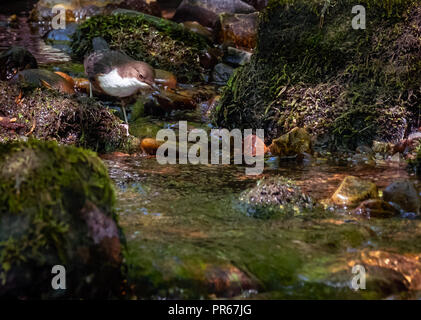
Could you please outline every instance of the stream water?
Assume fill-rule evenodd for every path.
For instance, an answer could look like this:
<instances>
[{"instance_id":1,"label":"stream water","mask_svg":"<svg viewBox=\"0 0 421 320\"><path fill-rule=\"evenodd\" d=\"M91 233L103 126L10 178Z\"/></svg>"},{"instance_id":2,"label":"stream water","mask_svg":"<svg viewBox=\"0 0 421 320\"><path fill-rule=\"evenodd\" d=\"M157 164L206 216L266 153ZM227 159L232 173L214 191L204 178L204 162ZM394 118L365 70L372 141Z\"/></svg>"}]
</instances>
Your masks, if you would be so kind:
<instances>
[{"instance_id":1,"label":"stream water","mask_svg":"<svg viewBox=\"0 0 421 320\"><path fill-rule=\"evenodd\" d=\"M421 220L401 217L385 219L363 219L352 216L347 211L321 210L264 220L251 217L245 213L238 200L240 193L256 184L256 177L246 176L242 166L226 165L159 165L155 158L142 156L130 157L108 156L104 159L117 190L117 213L127 241L128 252L126 259L128 273L127 280L135 296L155 298L194 298L209 297L330 299L335 298L421 298L420 291L399 288L399 272L408 282L419 280L421 253ZM346 175L351 174L376 183L379 188L383 188L396 179L409 178L418 186L419 181L409 175L403 166L386 164L369 166L363 165L353 166L319 161L304 164L282 163L273 158L267 160L263 176L283 176L294 180L303 190L318 200L329 198ZM26 22L28 6L6 9L2 6L0 10L0 50L12 45L25 45L43 66L70 60L67 55L44 43L38 32ZM357 261L370 265L375 272L381 263L376 258L382 254L393 263L396 254L408 257L401 267L384 268L370 279L370 273L366 290L355 291L351 289L352 265ZM19 29L8 28L5 23L12 13L18 13ZM206 127L206 123L196 123L191 125ZM31 1L19 1L27 5Z\"/></svg>"}]
</instances>

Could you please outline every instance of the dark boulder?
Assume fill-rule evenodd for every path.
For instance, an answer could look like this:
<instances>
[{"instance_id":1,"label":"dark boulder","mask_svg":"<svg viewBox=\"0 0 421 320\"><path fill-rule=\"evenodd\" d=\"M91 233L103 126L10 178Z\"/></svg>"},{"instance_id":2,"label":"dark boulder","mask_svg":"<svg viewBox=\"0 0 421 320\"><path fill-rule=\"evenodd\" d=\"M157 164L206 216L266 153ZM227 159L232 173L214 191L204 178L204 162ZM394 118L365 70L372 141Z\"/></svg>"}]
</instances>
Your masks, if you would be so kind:
<instances>
[{"instance_id":1,"label":"dark boulder","mask_svg":"<svg viewBox=\"0 0 421 320\"><path fill-rule=\"evenodd\" d=\"M0 54L0 80L9 80L18 72L25 69L34 69L38 67L37 62L35 58L27 49L20 47L15 46L8 49Z\"/></svg>"},{"instance_id":2,"label":"dark boulder","mask_svg":"<svg viewBox=\"0 0 421 320\"><path fill-rule=\"evenodd\" d=\"M61 147L55 142L42 142L35 139L28 142L16 142L0 145L0 275L2 283L0 287L0 297L39 298L108 298L118 296L121 283L122 252L121 235L114 210L115 197L112 183L102 162L93 152L73 147ZM53 277L52 268L56 265L64 266L66 273L66 290L54 290L51 285Z\"/></svg>"}]
</instances>

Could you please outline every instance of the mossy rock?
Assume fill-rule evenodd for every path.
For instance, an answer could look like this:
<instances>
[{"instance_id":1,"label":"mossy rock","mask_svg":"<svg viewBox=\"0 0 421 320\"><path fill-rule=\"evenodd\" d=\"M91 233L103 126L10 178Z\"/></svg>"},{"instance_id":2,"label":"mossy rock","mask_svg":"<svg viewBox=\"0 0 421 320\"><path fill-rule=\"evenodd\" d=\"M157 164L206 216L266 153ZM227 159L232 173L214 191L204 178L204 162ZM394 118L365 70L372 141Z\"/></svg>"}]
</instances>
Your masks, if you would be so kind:
<instances>
[{"instance_id":1,"label":"mossy rock","mask_svg":"<svg viewBox=\"0 0 421 320\"><path fill-rule=\"evenodd\" d=\"M73 36L71 48L75 57L81 59L92 51L92 46L91 42L94 37L101 36L109 43L111 49L115 49L123 51L134 59L144 61L156 68L173 72L181 82L202 81L202 74L206 72L200 65L199 59L202 51L208 47L207 41L204 37L192 32L180 25L170 21L141 13L131 14L119 13L111 16L95 16L80 25Z\"/></svg>"},{"instance_id":2,"label":"mossy rock","mask_svg":"<svg viewBox=\"0 0 421 320\"><path fill-rule=\"evenodd\" d=\"M29 137L46 140L55 140L62 144L74 145L91 149L100 152L111 152L117 150L126 151L130 149L132 137L126 135L125 129L121 125L122 121L107 108L93 99L68 95L52 90L37 88L28 88L21 85L0 81L0 113L9 118L16 118L16 124L21 128L13 131L0 126L0 143L18 139L25 139Z\"/></svg>"},{"instance_id":3,"label":"mossy rock","mask_svg":"<svg viewBox=\"0 0 421 320\"><path fill-rule=\"evenodd\" d=\"M114 189L105 167L96 154L90 151L68 146L62 147L55 142L44 142L36 140L0 144L0 297L55 298L92 298L117 296L120 283L122 259L121 248L121 234L114 209L115 201ZM51 270L54 265L63 265L66 270L66 290L53 290L51 284L53 276Z\"/></svg>"},{"instance_id":4,"label":"mossy rock","mask_svg":"<svg viewBox=\"0 0 421 320\"><path fill-rule=\"evenodd\" d=\"M293 156L305 153L312 154L311 138L307 131L302 128L294 128L289 132L276 139L274 139L270 148L272 154L280 156Z\"/></svg>"},{"instance_id":5,"label":"mossy rock","mask_svg":"<svg viewBox=\"0 0 421 320\"><path fill-rule=\"evenodd\" d=\"M296 127L308 128L310 134L318 138L315 146L323 145L333 150L345 147L352 149L361 144L371 145L372 140L395 142L416 126L421 102L420 82L421 76L421 43L417 40L421 31L421 4L417 1L382 1L366 0L359 3L366 7L366 30L352 30L352 8L356 2L348 0L331 1L301 0L272 0L260 16L257 47L250 63L238 69L227 84L219 105L212 114L213 123L224 128L264 128L268 140L278 137ZM330 4L329 8L322 14L324 5Z\"/></svg>"},{"instance_id":6,"label":"mossy rock","mask_svg":"<svg viewBox=\"0 0 421 320\"><path fill-rule=\"evenodd\" d=\"M331 198L334 204L341 205L349 206L358 205L362 201L378 197L378 192L377 187L373 182L363 180L359 178L352 176L347 176L342 182L338 189L337 189Z\"/></svg>"},{"instance_id":7,"label":"mossy rock","mask_svg":"<svg viewBox=\"0 0 421 320\"><path fill-rule=\"evenodd\" d=\"M255 218L266 219L274 217L280 214L283 215L291 215L303 213L304 211L312 209L315 205L315 203L310 196L302 192L300 188L292 181L281 177L275 177L271 178L264 178L258 181L257 185L253 188L244 192L240 197L241 206L244 207L248 215Z\"/></svg>"}]
</instances>

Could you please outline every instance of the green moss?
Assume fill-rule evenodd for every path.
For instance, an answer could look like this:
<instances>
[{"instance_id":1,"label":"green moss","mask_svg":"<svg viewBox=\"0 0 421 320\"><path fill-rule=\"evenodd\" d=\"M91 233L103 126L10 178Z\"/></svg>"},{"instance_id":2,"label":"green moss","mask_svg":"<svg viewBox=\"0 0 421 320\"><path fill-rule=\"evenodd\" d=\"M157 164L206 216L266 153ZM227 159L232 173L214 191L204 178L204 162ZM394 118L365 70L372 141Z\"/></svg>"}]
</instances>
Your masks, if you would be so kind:
<instances>
[{"instance_id":1,"label":"green moss","mask_svg":"<svg viewBox=\"0 0 421 320\"><path fill-rule=\"evenodd\" d=\"M112 49L117 49L123 51L135 59L147 62L156 68L170 71L174 73L180 81L195 81L202 80L202 74L204 71L200 65L198 58L202 50L208 46L206 40L202 37L186 29L182 26L167 20L158 18L144 14L133 15L121 14L107 16L95 16L80 25L73 36L72 45L71 45L74 56L81 59L92 50L92 38L99 36L103 37L109 44Z\"/></svg>"},{"instance_id":2,"label":"green moss","mask_svg":"<svg viewBox=\"0 0 421 320\"><path fill-rule=\"evenodd\" d=\"M75 216L87 202L93 203L104 213L114 219L117 218L114 212L115 198L114 190L106 168L94 152L73 147L61 147L55 142L44 142L36 140L30 140L26 142L14 142L0 145L0 274L2 285L6 285L9 270L14 266L14 270L30 265L32 270L39 268L45 268L44 272L48 272L53 264L69 265L75 257L72 251L76 249L77 244L81 245L82 239L75 236L80 232L85 232L74 222L81 218ZM22 273L23 278L28 274Z\"/></svg>"},{"instance_id":3,"label":"green moss","mask_svg":"<svg viewBox=\"0 0 421 320\"><path fill-rule=\"evenodd\" d=\"M411 5L415 1L363 1L367 6L367 30L353 30L351 26L353 2L347 0L333 1L321 20L321 13L325 1L273 1L262 15L259 24L258 46L250 64L239 69L226 87L219 107L215 109L212 117L215 124L229 128L264 128L269 139L277 137L295 127L305 127L313 134L321 138L326 137L331 147L354 147L360 143L370 144L373 139L384 141L397 141L417 122L420 105L420 89L421 67L420 44L418 39L421 8L419 4Z\"/></svg>"}]
</instances>

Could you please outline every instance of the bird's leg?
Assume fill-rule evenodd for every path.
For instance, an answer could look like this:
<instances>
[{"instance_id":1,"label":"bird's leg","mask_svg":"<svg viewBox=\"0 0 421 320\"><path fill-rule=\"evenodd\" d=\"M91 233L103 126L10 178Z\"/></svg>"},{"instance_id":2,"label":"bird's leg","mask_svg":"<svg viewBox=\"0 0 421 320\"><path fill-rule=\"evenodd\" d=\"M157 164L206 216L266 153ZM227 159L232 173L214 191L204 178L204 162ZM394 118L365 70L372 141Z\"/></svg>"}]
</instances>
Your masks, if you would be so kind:
<instances>
[{"instance_id":1,"label":"bird's leg","mask_svg":"<svg viewBox=\"0 0 421 320\"><path fill-rule=\"evenodd\" d=\"M122 108L125 123L128 124L128 122L125 106L126 104L124 100L122 101L121 102L121 110Z\"/></svg>"},{"instance_id":2,"label":"bird's leg","mask_svg":"<svg viewBox=\"0 0 421 320\"><path fill-rule=\"evenodd\" d=\"M92 84L93 83L89 82L90 92L90 98L93 98Z\"/></svg>"}]
</instances>

